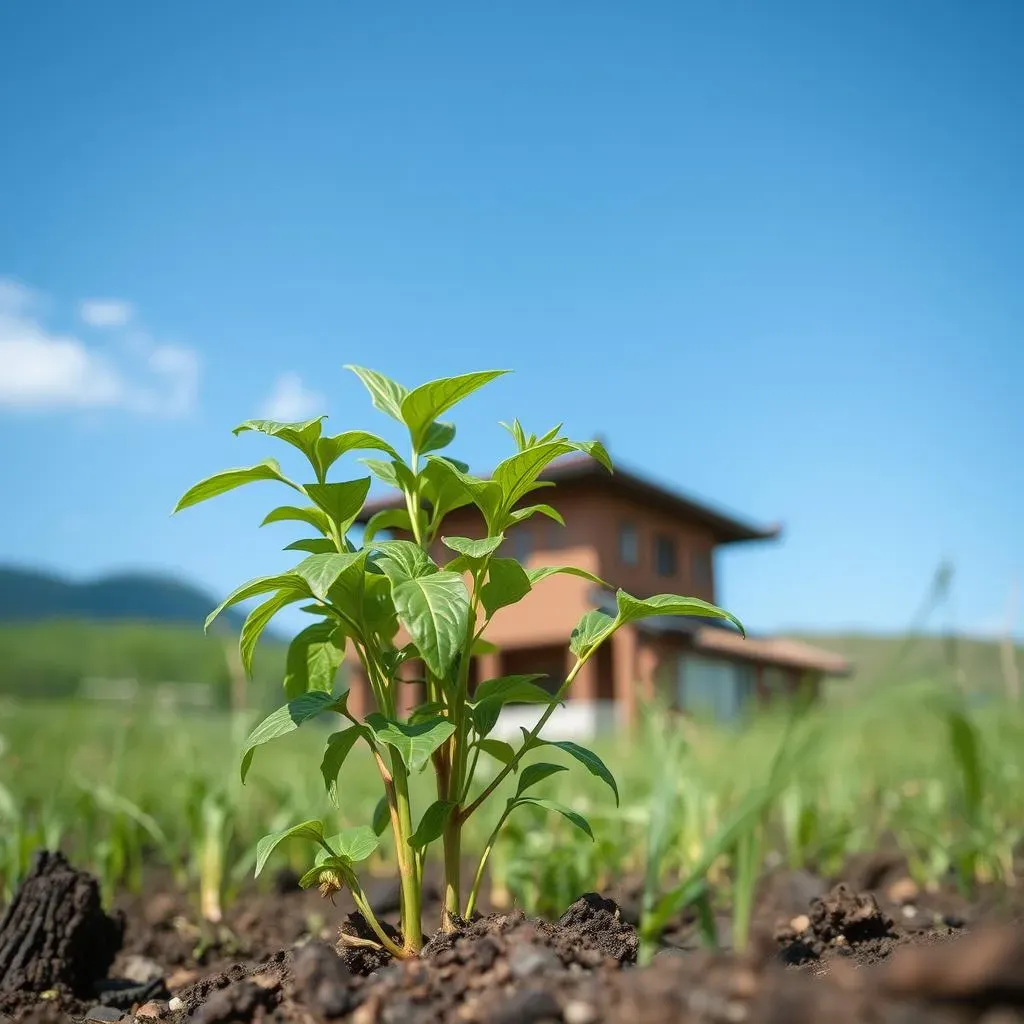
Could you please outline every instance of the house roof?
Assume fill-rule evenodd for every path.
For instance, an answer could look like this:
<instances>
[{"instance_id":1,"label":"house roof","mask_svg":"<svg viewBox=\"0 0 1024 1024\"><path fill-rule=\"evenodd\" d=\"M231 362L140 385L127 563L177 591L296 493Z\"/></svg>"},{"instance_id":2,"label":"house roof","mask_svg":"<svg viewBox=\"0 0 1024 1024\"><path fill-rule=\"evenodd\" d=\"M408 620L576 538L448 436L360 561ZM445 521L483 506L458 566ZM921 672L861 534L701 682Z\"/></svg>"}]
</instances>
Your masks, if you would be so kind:
<instances>
[{"instance_id":1,"label":"house roof","mask_svg":"<svg viewBox=\"0 0 1024 1024\"><path fill-rule=\"evenodd\" d=\"M771 540L779 537L782 528L777 524L759 528L727 513L617 465L614 474L610 474L595 460L586 455L574 455L555 460L538 478L564 486L591 484L605 489L608 493L622 496L687 521L698 523L709 528L719 544L758 540ZM366 503L356 522L365 523L375 512L403 506L403 498L394 493Z\"/></svg>"},{"instance_id":2,"label":"house roof","mask_svg":"<svg viewBox=\"0 0 1024 1024\"><path fill-rule=\"evenodd\" d=\"M853 664L836 653L795 640L779 637L743 636L728 622L696 616L654 616L635 621L632 625L639 633L680 636L694 650L712 657L717 656L789 668L818 671L830 676L845 677L853 673ZM616 612L615 599L606 592L595 588L590 595L596 607L613 616Z\"/></svg>"},{"instance_id":3,"label":"house roof","mask_svg":"<svg viewBox=\"0 0 1024 1024\"><path fill-rule=\"evenodd\" d=\"M749 637L745 639L738 633L723 629L705 626L697 629L693 637L693 645L696 650L710 654L718 654L785 667L819 671L832 676L844 677L852 674L853 666L848 660L837 654L799 641L780 637Z\"/></svg>"}]
</instances>

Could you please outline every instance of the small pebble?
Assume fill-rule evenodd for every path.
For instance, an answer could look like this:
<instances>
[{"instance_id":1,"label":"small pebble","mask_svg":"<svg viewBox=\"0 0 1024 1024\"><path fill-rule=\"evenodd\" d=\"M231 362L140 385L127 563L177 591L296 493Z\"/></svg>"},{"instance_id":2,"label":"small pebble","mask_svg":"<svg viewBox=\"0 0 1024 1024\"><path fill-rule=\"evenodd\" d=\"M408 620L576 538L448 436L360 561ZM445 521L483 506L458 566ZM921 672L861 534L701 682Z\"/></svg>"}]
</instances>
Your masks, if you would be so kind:
<instances>
[{"instance_id":1,"label":"small pebble","mask_svg":"<svg viewBox=\"0 0 1024 1024\"><path fill-rule=\"evenodd\" d=\"M911 905L906 905L901 908L901 912L904 917L908 919L912 919L917 916L917 908Z\"/></svg>"},{"instance_id":2,"label":"small pebble","mask_svg":"<svg viewBox=\"0 0 1024 1024\"><path fill-rule=\"evenodd\" d=\"M132 954L126 957L118 973L119 977L140 984L144 984L164 976L163 967L152 959L138 954Z\"/></svg>"},{"instance_id":3,"label":"small pebble","mask_svg":"<svg viewBox=\"0 0 1024 1024\"><path fill-rule=\"evenodd\" d=\"M795 917L790 921L790 926L795 933L800 934L807 931L810 927L810 921L808 915L803 914Z\"/></svg>"},{"instance_id":4,"label":"small pebble","mask_svg":"<svg viewBox=\"0 0 1024 1024\"><path fill-rule=\"evenodd\" d=\"M892 883L888 888L886 893L888 897L892 902L900 904L910 902L917 897L920 891L918 886L910 877L903 877Z\"/></svg>"},{"instance_id":5,"label":"small pebble","mask_svg":"<svg viewBox=\"0 0 1024 1024\"><path fill-rule=\"evenodd\" d=\"M589 1004L579 1000L573 1000L566 1004L563 1010L563 1019L566 1024L592 1024L597 1018L597 1010Z\"/></svg>"},{"instance_id":6,"label":"small pebble","mask_svg":"<svg viewBox=\"0 0 1024 1024\"><path fill-rule=\"evenodd\" d=\"M135 1012L136 1017L151 1018L160 1018L169 1008L169 1004L157 1001L149 1001L138 1008Z\"/></svg>"},{"instance_id":7,"label":"small pebble","mask_svg":"<svg viewBox=\"0 0 1024 1024\"><path fill-rule=\"evenodd\" d=\"M168 1009L173 1012L184 1009L185 1005L184 1001L178 997L172 997L169 1002Z\"/></svg>"}]
</instances>

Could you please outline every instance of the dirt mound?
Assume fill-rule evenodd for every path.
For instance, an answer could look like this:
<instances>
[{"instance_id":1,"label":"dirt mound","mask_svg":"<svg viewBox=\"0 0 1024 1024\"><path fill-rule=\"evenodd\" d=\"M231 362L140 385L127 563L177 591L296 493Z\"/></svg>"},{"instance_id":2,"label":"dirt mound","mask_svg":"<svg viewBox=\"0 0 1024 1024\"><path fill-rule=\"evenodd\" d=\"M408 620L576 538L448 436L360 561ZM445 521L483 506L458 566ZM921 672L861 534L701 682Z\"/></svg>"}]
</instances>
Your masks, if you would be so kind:
<instances>
[{"instance_id":1,"label":"dirt mound","mask_svg":"<svg viewBox=\"0 0 1024 1024\"><path fill-rule=\"evenodd\" d=\"M92 875L74 869L60 852L40 851L0 922L0 1011L9 1011L36 1001L44 994L71 1002L93 998L95 984L105 977L121 945L125 923L120 916L109 917L102 909L98 883Z\"/></svg>"},{"instance_id":2,"label":"dirt mound","mask_svg":"<svg viewBox=\"0 0 1024 1024\"><path fill-rule=\"evenodd\" d=\"M780 957L785 963L796 964L818 959L830 952L839 955L858 955L862 962L870 962L885 956L898 939L893 920L884 914L874 896L869 893L857 893L841 882L827 893L812 900L807 914L796 917L776 932L776 940L781 946Z\"/></svg>"}]
</instances>

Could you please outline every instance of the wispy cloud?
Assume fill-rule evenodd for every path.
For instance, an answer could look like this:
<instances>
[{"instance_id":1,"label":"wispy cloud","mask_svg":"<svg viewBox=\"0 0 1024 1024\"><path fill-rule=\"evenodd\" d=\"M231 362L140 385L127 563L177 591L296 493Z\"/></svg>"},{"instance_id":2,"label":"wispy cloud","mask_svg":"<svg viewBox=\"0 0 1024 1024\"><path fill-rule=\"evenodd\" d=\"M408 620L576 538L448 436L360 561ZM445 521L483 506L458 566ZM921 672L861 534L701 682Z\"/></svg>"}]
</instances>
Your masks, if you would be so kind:
<instances>
[{"instance_id":1,"label":"wispy cloud","mask_svg":"<svg viewBox=\"0 0 1024 1024\"><path fill-rule=\"evenodd\" d=\"M0 409L47 411L70 409L121 408L141 415L178 417L189 413L196 404L200 371L198 354L182 346L154 342L145 332L135 331L129 345L115 351L87 344L76 335L55 330L43 319L44 295L12 279L0 278ZM83 303L78 314L91 325L114 329L126 326L135 317L129 303L106 301ZM89 320L85 308L102 306L106 309L91 308Z\"/></svg>"},{"instance_id":2,"label":"wispy cloud","mask_svg":"<svg viewBox=\"0 0 1024 1024\"><path fill-rule=\"evenodd\" d=\"M79 308L79 315L83 322L90 326L98 328L114 328L126 326L132 319L134 315L134 309L131 304L122 300L110 299L91 299L82 302Z\"/></svg>"},{"instance_id":3,"label":"wispy cloud","mask_svg":"<svg viewBox=\"0 0 1024 1024\"><path fill-rule=\"evenodd\" d=\"M323 395L306 388L300 376L292 371L277 377L270 396L264 404L261 414L269 419L288 422L306 420L323 412L326 402Z\"/></svg>"}]
</instances>

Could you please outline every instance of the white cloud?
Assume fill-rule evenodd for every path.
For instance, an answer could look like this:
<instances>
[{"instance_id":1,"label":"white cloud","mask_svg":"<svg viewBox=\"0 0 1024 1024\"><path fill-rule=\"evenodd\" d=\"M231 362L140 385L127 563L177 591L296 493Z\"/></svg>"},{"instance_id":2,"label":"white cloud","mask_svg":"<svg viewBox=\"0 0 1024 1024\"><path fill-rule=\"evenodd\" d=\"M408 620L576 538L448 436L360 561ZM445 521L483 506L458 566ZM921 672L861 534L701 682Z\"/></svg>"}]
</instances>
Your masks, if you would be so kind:
<instances>
[{"instance_id":1,"label":"white cloud","mask_svg":"<svg viewBox=\"0 0 1024 1024\"><path fill-rule=\"evenodd\" d=\"M128 324L134 316L134 310L131 304L122 300L108 299L90 299L82 302L79 308L79 315L83 322L90 326L98 328L113 328L122 327Z\"/></svg>"},{"instance_id":2,"label":"white cloud","mask_svg":"<svg viewBox=\"0 0 1024 1024\"><path fill-rule=\"evenodd\" d=\"M326 402L322 394L306 389L300 376L293 372L288 372L277 378L271 394L263 406L262 415L269 419L288 422L307 420L323 412Z\"/></svg>"},{"instance_id":3,"label":"white cloud","mask_svg":"<svg viewBox=\"0 0 1024 1024\"><path fill-rule=\"evenodd\" d=\"M0 277L0 409L37 410L120 408L148 416L183 416L192 410L196 403L200 368L197 353L184 347L135 339L131 351L118 354L85 343L78 337L50 329L40 317L42 296L18 282ZM114 321L108 317L107 324L115 326Z\"/></svg>"}]
</instances>

